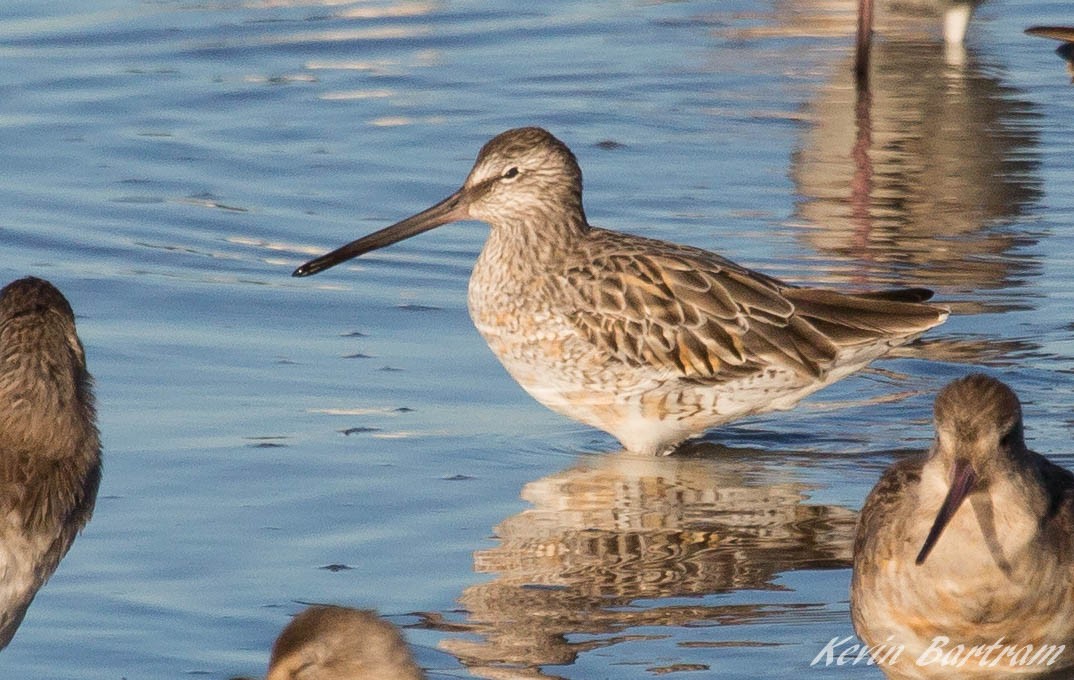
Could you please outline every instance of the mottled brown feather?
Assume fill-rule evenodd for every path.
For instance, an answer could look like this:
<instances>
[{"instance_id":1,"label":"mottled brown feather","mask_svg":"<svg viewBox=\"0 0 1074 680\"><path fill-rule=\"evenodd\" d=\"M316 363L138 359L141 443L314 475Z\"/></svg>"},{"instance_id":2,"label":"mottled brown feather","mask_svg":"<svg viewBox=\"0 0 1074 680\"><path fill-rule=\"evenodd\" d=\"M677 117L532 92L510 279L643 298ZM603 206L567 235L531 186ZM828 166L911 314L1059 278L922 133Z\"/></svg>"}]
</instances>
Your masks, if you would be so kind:
<instances>
[{"instance_id":1,"label":"mottled brown feather","mask_svg":"<svg viewBox=\"0 0 1074 680\"><path fill-rule=\"evenodd\" d=\"M590 342L626 364L675 372L685 378L719 382L742 373L723 373L728 366L782 367L811 378L823 377L843 348L916 334L940 323L947 316L944 310L916 302L929 296L922 288L852 295L830 290L796 287L746 269L704 250L649 241L641 237L591 229L590 248L600 250L580 265L567 269L566 280L576 313L573 321Z\"/></svg>"}]
</instances>

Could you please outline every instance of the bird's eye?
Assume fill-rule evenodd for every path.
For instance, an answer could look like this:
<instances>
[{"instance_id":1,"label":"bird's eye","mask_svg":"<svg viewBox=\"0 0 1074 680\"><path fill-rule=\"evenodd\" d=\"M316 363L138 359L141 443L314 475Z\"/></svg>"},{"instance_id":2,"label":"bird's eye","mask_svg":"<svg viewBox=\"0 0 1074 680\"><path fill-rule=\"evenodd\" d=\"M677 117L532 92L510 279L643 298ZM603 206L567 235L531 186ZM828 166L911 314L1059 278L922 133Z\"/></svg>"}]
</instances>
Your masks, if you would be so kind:
<instances>
[{"instance_id":1,"label":"bird's eye","mask_svg":"<svg viewBox=\"0 0 1074 680\"><path fill-rule=\"evenodd\" d=\"M518 166L512 166L503 173L502 179L509 180L516 178L520 173Z\"/></svg>"}]
</instances>

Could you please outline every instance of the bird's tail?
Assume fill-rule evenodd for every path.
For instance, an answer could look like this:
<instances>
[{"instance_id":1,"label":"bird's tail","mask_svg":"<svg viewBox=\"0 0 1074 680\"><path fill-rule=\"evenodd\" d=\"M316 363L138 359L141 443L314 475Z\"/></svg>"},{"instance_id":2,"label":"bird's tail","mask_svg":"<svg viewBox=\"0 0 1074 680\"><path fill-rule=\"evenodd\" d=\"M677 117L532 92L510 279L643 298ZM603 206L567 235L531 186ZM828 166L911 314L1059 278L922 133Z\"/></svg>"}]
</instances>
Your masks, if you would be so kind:
<instances>
[{"instance_id":1,"label":"bird's tail","mask_svg":"<svg viewBox=\"0 0 1074 680\"><path fill-rule=\"evenodd\" d=\"M949 310L939 306L921 303L931 297L931 290L913 288L854 294L848 294L826 289L800 288L784 291L785 296L794 304L797 313L838 346L850 346L887 341L891 344L900 344L943 322L949 314Z\"/></svg>"}]
</instances>

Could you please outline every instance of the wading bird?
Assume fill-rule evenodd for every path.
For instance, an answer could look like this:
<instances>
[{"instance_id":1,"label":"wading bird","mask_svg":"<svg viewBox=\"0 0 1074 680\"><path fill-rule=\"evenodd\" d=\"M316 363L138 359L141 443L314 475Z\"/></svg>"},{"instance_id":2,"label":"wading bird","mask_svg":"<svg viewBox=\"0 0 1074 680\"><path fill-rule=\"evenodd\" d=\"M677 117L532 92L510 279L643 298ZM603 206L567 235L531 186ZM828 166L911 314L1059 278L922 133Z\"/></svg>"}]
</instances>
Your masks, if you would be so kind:
<instances>
[{"instance_id":1,"label":"wading bird","mask_svg":"<svg viewBox=\"0 0 1074 680\"><path fill-rule=\"evenodd\" d=\"M928 290L908 289L853 294L792 285L748 269L708 251L594 227L588 224L582 205L582 177L576 158L566 145L539 127L508 130L486 143L461 189L428 209L298 267L294 276L312 275L357 256L453 221L474 219L489 223L491 231L469 281L468 307L476 327L512 377L538 401L557 412L613 434L630 451L665 454L687 438L735 418L792 407L805 396L861 368L896 345L904 344L945 319L948 311L921 303L932 295Z\"/></svg>"},{"instance_id":2,"label":"wading bird","mask_svg":"<svg viewBox=\"0 0 1074 680\"><path fill-rule=\"evenodd\" d=\"M1052 673L1074 662L1074 475L1025 447L1020 401L1008 386L990 377L975 374L952 382L939 393L934 408L936 438L928 455L900 461L886 471L868 497L860 515L855 543L851 599L852 618L859 637L871 648L882 650L876 660L892 678L1007 677L1016 673ZM956 663L967 660L957 667L940 662L944 657Z\"/></svg>"}]
</instances>

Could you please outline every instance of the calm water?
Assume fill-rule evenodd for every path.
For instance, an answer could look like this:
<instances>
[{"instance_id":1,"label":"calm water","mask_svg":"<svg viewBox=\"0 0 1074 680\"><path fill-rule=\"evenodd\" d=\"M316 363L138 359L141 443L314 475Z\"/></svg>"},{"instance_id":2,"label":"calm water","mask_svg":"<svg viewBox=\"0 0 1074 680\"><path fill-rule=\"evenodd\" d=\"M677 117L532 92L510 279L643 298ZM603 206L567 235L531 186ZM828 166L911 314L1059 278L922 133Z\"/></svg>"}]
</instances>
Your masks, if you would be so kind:
<instances>
[{"instance_id":1,"label":"calm water","mask_svg":"<svg viewBox=\"0 0 1074 680\"><path fill-rule=\"evenodd\" d=\"M1022 35L1025 26L1074 22L1068 2L993 1L981 8L961 64L952 63L913 26L889 31L878 46L871 103L856 109L848 71L852 6L803 0L691 2L544 2L521 14L515 2L182 1L9 2L0 7L0 240L3 282L30 273L53 280L72 300L97 385L107 464L95 517L37 600L0 663L3 678L219 678L263 672L274 636L307 601L376 608L402 627L432 677L535 678L770 677L881 677L876 668L808 669L830 638L851 635L847 601L849 548L855 514L881 470L902 452L927 446L932 396L948 380L983 365L1020 391L1034 447L1071 466L1074 347L1074 89L1052 42ZM465 307L466 279L486 232L478 223L446 228L308 280L289 278L295 264L442 198L462 181L482 142L508 127L545 125L575 149L587 177L586 208L593 223L701 246L790 280L843 286L928 285L958 313L921 345L820 393L792 412L743 421L709 436L729 449L709 457L650 460L618 455L612 438L548 413L511 382L471 326Z\"/></svg>"}]
</instances>

